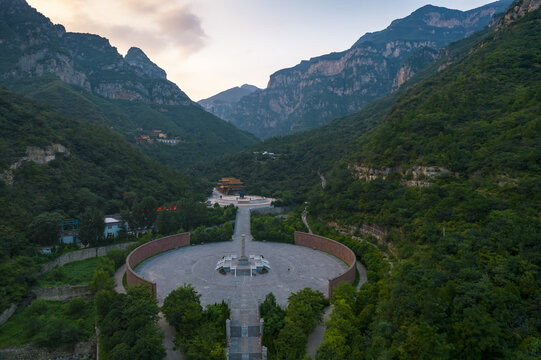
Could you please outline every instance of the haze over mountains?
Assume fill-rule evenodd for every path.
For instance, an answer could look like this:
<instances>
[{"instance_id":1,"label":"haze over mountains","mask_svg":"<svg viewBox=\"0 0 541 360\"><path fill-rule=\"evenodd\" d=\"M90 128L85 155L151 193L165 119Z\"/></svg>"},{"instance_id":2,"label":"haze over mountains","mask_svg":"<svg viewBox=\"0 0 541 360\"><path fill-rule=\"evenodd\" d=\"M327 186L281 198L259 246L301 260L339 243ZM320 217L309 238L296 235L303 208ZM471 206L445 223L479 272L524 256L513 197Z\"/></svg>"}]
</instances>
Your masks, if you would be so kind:
<instances>
[{"instance_id":1,"label":"haze over mountains","mask_svg":"<svg viewBox=\"0 0 541 360\"><path fill-rule=\"evenodd\" d=\"M240 87L235 87L221 92L209 98L198 101L199 104L208 111L223 119L226 119L237 103L244 97L251 94L256 91L261 90L255 86L247 84L245 84Z\"/></svg>"},{"instance_id":2,"label":"haze over mountains","mask_svg":"<svg viewBox=\"0 0 541 360\"><path fill-rule=\"evenodd\" d=\"M494 14L502 12L511 4L512 0L503 0L465 12L427 5L419 9L406 18L393 21L387 29L378 32L365 34L347 51L320 56L304 61L292 68L281 70L271 75L267 88L243 97L234 106L230 103L221 104L205 100L198 102L209 111L234 124L241 129L248 131L263 139L278 135L288 134L318 127L337 117L353 113L372 101L385 95L398 88L418 71L436 58L438 49L483 28L489 24Z\"/></svg>"}]
</instances>

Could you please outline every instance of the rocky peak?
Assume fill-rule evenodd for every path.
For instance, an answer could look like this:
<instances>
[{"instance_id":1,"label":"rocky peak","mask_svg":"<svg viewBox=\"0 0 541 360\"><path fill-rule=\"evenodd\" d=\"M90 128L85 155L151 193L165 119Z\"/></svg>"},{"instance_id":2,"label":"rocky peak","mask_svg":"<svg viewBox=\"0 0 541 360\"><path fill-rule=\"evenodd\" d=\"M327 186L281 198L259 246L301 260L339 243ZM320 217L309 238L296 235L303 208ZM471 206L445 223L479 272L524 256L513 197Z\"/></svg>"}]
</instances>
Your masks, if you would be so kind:
<instances>
[{"instance_id":1,"label":"rocky peak","mask_svg":"<svg viewBox=\"0 0 541 360\"><path fill-rule=\"evenodd\" d=\"M129 64L136 67L140 68L145 74L151 78L156 79L166 79L166 72L149 59L144 52L140 49L136 47L131 47L127 53L125 57L125 61Z\"/></svg>"}]
</instances>

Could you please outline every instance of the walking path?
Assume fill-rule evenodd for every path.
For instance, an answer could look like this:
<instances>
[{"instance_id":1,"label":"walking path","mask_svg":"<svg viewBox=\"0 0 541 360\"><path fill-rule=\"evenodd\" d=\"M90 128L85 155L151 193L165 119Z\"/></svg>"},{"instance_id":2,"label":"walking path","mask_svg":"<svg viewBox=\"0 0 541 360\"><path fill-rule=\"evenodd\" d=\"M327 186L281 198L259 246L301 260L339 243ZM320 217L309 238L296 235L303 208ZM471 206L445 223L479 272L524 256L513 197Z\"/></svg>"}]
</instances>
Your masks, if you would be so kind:
<instances>
[{"instance_id":1,"label":"walking path","mask_svg":"<svg viewBox=\"0 0 541 360\"><path fill-rule=\"evenodd\" d=\"M123 284L123 279L126 269L126 264L123 264L115 273L114 277L115 285L115 291L118 293L126 294L126 291Z\"/></svg>"},{"instance_id":2,"label":"walking path","mask_svg":"<svg viewBox=\"0 0 541 360\"><path fill-rule=\"evenodd\" d=\"M313 234L308 223L307 218L307 209L306 207L302 213L301 217L303 222L307 229L309 234Z\"/></svg>"}]
</instances>

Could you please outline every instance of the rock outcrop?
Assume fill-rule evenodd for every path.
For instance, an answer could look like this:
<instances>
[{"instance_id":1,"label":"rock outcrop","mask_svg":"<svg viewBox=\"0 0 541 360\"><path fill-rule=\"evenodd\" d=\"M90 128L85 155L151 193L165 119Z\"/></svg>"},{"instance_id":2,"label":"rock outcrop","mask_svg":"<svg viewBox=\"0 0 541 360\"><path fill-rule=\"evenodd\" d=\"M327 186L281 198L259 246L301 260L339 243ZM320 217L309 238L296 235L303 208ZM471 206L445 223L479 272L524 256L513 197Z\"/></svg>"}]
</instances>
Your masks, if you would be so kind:
<instances>
[{"instance_id":1,"label":"rock outcrop","mask_svg":"<svg viewBox=\"0 0 541 360\"><path fill-rule=\"evenodd\" d=\"M9 185L13 185L14 179L14 171L18 169L25 162L30 161L39 164L45 164L56 159L57 154L64 154L65 156L69 156L70 152L67 148L60 144L53 144L43 149L42 148L30 146L26 148L26 156L22 157L17 161L10 166L7 170L0 174L0 180L2 180Z\"/></svg>"},{"instance_id":2,"label":"rock outcrop","mask_svg":"<svg viewBox=\"0 0 541 360\"><path fill-rule=\"evenodd\" d=\"M209 98L198 101L198 104L202 106L206 110L221 118L227 120L229 114L237 102L243 97L251 94L257 91L262 90L257 87L249 84L245 84L240 87L235 87L219 93Z\"/></svg>"},{"instance_id":3,"label":"rock outcrop","mask_svg":"<svg viewBox=\"0 0 541 360\"><path fill-rule=\"evenodd\" d=\"M514 4L496 24L498 30L499 30L509 25L516 20L531 12L536 10L541 7L541 0L520 0Z\"/></svg>"},{"instance_id":4,"label":"rock outcrop","mask_svg":"<svg viewBox=\"0 0 541 360\"><path fill-rule=\"evenodd\" d=\"M437 166L417 166L404 170L398 167L375 168L362 164L350 164L348 167L356 179L362 179L366 181L372 181L378 179L386 179L389 175L394 173L399 174L402 178L402 185L410 187L423 187L430 186L437 177L445 175L452 174L449 170L445 168Z\"/></svg>"}]
</instances>

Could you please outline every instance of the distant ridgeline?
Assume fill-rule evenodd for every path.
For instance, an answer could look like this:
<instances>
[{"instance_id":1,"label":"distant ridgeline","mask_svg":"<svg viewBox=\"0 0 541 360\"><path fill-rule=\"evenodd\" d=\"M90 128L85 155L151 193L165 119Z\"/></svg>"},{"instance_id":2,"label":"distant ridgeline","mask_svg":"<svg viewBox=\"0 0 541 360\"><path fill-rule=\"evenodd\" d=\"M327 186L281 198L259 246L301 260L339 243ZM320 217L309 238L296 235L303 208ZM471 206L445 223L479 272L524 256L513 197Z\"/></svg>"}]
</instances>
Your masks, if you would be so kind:
<instances>
[{"instance_id":1,"label":"distant ridgeline","mask_svg":"<svg viewBox=\"0 0 541 360\"><path fill-rule=\"evenodd\" d=\"M227 156L202 171L208 174L218 171L234 173L257 191L295 203L307 201L312 230L322 235L342 239L340 232L360 236L372 228L380 230L379 247L391 257L395 267L380 266L385 257L363 252L358 253L368 267L368 282L358 291L345 288L335 292L333 313L323 345L318 351L316 359L535 359L541 355L541 328L538 323L541 303L541 105L541 0L520 0L489 28L443 49L438 60L409 80L408 87L365 107L358 113L332 122L321 129L267 141L239 154ZM279 158L262 161L253 153L264 150L279 153ZM326 187L322 189L318 173L326 177Z\"/></svg>"},{"instance_id":2,"label":"distant ridgeline","mask_svg":"<svg viewBox=\"0 0 541 360\"><path fill-rule=\"evenodd\" d=\"M513 0L502 0L466 12L428 5L417 10L407 17L393 21L387 29L362 36L350 49L313 58L288 69L283 69L271 75L266 89L261 90L247 86L232 89L198 102L207 110L262 139L312 129L327 123L335 118L356 112L365 105L398 89L416 73L437 58L439 49L486 27L494 14L504 12Z\"/></svg>"},{"instance_id":3,"label":"distant ridgeline","mask_svg":"<svg viewBox=\"0 0 541 360\"><path fill-rule=\"evenodd\" d=\"M197 161L211 159L227 152L240 150L257 142L256 138L206 112L173 83L166 79L166 73L155 64L139 48L131 48L125 57L121 56L108 40L97 35L66 32L62 25L54 25L45 17L32 8L23 0L2 0L0 11L0 84L42 102L68 116L109 127L125 135L134 144L137 138L158 129L169 135L168 139L162 139L152 144L143 143L141 147L148 155L178 169L184 169Z\"/></svg>"}]
</instances>

